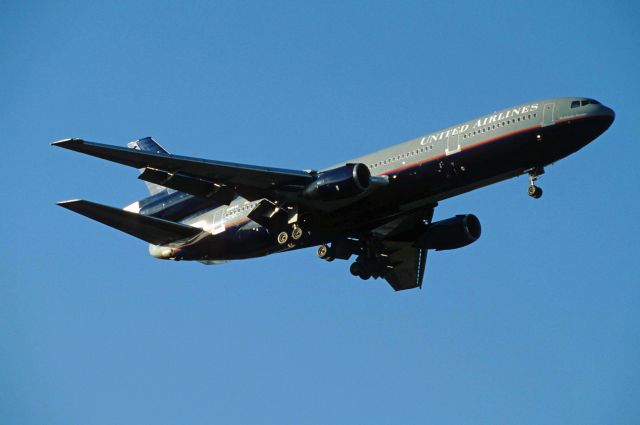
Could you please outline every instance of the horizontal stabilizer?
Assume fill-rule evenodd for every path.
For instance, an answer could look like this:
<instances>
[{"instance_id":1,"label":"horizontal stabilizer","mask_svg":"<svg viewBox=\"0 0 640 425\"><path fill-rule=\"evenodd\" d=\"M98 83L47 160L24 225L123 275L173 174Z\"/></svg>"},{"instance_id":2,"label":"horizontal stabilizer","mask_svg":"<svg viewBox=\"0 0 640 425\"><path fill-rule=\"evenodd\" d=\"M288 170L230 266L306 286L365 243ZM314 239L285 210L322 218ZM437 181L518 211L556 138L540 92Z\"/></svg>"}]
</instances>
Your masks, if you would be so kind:
<instances>
[{"instance_id":1,"label":"horizontal stabilizer","mask_svg":"<svg viewBox=\"0 0 640 425\"><path fill-rule=\"evenodd\" d=\"M58 205L102 223L155 245L164 245L179 240L193 237L201 233L202 229L174 222L135 213L112 207L83 200L72 200L59 202Z\"/></svg>"}]
</instances>

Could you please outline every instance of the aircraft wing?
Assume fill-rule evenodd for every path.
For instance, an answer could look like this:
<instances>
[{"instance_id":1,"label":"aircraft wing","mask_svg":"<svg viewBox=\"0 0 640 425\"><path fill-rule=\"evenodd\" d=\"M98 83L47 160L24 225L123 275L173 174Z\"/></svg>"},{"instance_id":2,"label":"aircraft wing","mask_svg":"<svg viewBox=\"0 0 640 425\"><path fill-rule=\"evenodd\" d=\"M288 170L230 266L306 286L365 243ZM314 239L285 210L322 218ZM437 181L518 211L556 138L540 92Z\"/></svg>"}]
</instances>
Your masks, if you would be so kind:
<instances>
[{"instance_id":1,"label":"aircraft wing","mask_svg":"<svg viewBox=\"0 0 640 425\"><path fill-rule=\"evenodd\" d=\"M80 139L66 139L53 143L53 145L115 162L132 167L145 170L140 177L148 181L168 187L189 193L202 197L208 187L211 195L223 186L230 187L244 197L250 200L258 199L274 189L301 189L313 181L313 176L305 171L282 169L202 159L157 152L151 152L91 142Z\"/></svg>"},{"instance_id":2,"label":"aircraft wing","mask_svg":"<svg viewBox=\"0 0 640 425\"><path fill-rule=\"evenodd\" d=\"M153 217L139 214L112 207L83 200L72 200L68 201L59 202L58 205L119 230L155 245L163 245L168 243L193 237L201 233L202 229Z\"/></svg>"},{"instance_id":3,"label":"aircraft wing","mask_svg":"<svg viewBox=\"0 0 640 425\"><path fill-rule=\"evenodd\" d=\"M377 247L377 258L387 270L383 277L396 291L414 288L422 287L428 250L414 246L414 239L424 221L431 222L436 204L432 205L402 216L383 224L372 231L372 235L380 241Z\"/></svg>"},{"instance_id":4,"label":"aircraft wing","mask_svg":"<svg viewBox=\"0 0 640 425\"><path fill-rule=\"evenodd\" d=\"M388 270L384 277L394 290L399 291L419 287L421 287L424 275L427 255L427 249L416 248L410 243L402 243L391 242L383 244L385 250L388 254L385 260Z\"/></svg>"}]
</instances>

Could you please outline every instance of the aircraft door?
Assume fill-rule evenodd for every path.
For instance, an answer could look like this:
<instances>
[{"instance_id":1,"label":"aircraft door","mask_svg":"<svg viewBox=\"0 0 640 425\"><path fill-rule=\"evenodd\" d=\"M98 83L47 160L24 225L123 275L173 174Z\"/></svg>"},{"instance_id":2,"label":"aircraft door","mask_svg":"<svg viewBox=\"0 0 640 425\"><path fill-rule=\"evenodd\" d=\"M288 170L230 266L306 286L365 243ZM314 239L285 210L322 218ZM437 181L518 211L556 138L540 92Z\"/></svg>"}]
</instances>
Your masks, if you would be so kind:
<instances>
[{"instance_id":1,"label":"aircraft door","mask_svg":"<svg viewBox=\"0 0 640 425\"><path fill-rule=\"evenodd\" d=\"M456 134L450 134L448 138L447 139L447 145L445 150L445 154L448 155L459 152L461 150L459 142L459 135L457 132L457 128L456 130Z\"/></svg>"},{"instance_id":2,"label":"aircraft door","mask_svg":"<svg viewBox=\"0 0 640 425\"><path fill-rule=\"evenodd\" d=\"M211 232L212 234L216 234L224 232L225 230L224 216L227 209L226 205L218 208L213 211L213 224Z\"/></svg>"},{"instance_id":3,"label":"aircraft door","mask_svg":"<svg viewBox=\"0 0 640 425\"><path fill-rule=\"evenodd\" d=\"M548 103L543 106L543 112L542 127L543 127L554 124L555 120L554 121L555 103Z\"/></svg>"}]
</instances>

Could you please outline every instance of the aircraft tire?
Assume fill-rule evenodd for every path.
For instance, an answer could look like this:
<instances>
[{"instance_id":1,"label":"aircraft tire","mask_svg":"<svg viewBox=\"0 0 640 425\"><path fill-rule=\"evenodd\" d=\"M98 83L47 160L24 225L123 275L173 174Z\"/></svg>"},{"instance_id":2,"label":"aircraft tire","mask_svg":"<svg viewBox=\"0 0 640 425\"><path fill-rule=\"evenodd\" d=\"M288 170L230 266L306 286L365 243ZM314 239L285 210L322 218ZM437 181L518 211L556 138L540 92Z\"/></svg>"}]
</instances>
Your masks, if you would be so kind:
<instances>
[{"instance_id":1,"label":"aircraft tire","mask_svg":"<svg viewBox=\"0 0 640 425\"><path fill-rule=\"evenodd\" d=\"M543 192L541 188L540 187L536 187L536 194L534 196L535 199L539 199L542 196Z\"/></svg>"},{"instance_id":2,"label":"aircraft tire","mask_svg":"<svg viewBox=\"0 0 640 425\"><path fill-rule=\"evenodd\" d=\"M326 245L323 244L318 247L317 253L318 257L324 260L329 262L334 260L332 249Z\"/></svg>"},{"instance_id":3,"label":"aircraft tire","mask_svg":"<svg viewBox=\"0 0 640 425\"><path fill-rule=\"evenodd\" d=\"M282 245L286 244L289 238L289 236L287 232L283 231L277 235L277 240L278 244Z\"/></svg>"},{"instance_id":4,"label":"aircraft tire","mask_svg":"<svg viewBox=\"0 0 640 425\"><path fill-rule=\"evenodd\" d=\"M535 199L539 199L542 195L543 192L541 188L534 185L530 185L528 188L528 195Z\"/></svg>"},{"instance_id":5,"label":"aircraft tire","mask_svg":"<svg viewBox=\"0 0 640 425\"><path fill-rule=\"evenodd\" d=\"M303 235L303 231L302 228L296 225L297 226L294 226L291 232L291 238L296 241L300 239Z\"/></svg>"},{"instance_id":6,"label":"aircraft tire","mask_svg":"<svg viewBox=\"0 0 640 425\"><path fill-rule=\"evenodd\" d=\"M355 262L351 264L350 269L350 273L354 276L360 276L362 271L362 265L357 262Z\"/></svg>"}]
</instances>

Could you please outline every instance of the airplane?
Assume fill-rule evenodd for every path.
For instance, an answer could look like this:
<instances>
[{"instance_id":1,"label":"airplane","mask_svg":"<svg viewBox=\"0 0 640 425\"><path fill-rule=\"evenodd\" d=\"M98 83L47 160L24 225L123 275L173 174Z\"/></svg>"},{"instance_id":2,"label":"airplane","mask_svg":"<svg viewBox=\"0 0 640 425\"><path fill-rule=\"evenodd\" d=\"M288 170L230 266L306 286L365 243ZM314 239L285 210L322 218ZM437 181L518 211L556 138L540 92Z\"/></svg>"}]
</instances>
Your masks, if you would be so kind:
<instances>
[{"instance_id":1,"label":"airplane","mask_svg":"<svg viewBox=\"0 0 640 425\"><path fill-rule=\"evenodd\" d=\"M438 221L433 220L434 210L440 201L523 174L529 174L528 196L538 199L543 192L535 183L548 166L586 146L610 127L615 117L614 111L594 99L576 97L550 99L526 103L495 112L320 170L283 169L194 158L170 154L150 137L136 140L123 147L72 139L57 141L53 145L140 169L139 179L147 183L150 195L121 209L84 200L69 200L57 204L150 243L148 252L155 258L167 260L192 260L207 264L216 264L316 246L318 257L327 261L356 259L350 266L350 273L365 280L383 278L396 291L422 287L428 250L455 250L477 241L481 234L480 221L474 214L464 214Z\"/></svg>"}]
</instances>

